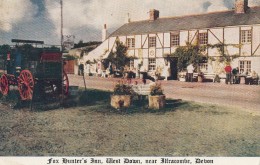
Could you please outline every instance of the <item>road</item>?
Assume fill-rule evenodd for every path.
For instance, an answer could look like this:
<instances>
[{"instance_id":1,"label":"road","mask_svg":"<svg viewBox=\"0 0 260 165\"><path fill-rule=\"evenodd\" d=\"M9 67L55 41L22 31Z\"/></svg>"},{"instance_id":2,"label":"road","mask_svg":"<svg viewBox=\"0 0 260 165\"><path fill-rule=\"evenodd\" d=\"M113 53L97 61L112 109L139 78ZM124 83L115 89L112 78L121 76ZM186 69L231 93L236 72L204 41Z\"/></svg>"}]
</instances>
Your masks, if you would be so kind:
<instances>
[{"instance_id":1,"label":"road","mask_svg":"<svg viewBox=\"0 0 260 165\"><path fill-rule=\"evenodd\" d=\"M193 101L203 103L209 103L227 106L238 107L245 109L245 110L260 111L260 85L250 85L234 84L230 85L219 83L206 82L204 83L192 82L194 83L175 81L174 79L169 81L159 81L162 85L165 94L167 98L187 100L188 101ZM87 88L92 88L113 91L113 86L117 83L119 79L115 78L85 77ZM84 87L84 82L82 76L73 75L69 75L70 85L75 85L79 86Z\"/></svg>"}]
</instances>

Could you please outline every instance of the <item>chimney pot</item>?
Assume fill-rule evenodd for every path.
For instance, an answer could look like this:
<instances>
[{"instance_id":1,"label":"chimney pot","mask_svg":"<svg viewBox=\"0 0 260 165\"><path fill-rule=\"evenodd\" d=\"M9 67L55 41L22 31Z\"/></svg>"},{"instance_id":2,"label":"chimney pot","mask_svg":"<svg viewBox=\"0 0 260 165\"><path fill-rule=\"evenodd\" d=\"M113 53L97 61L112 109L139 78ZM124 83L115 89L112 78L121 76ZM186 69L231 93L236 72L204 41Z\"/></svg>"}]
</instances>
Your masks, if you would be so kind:
<instances>
[{"instance_id":1,"label":"chimney pot","mask_svg":"<svg viewBox=\"0 0 260 165\"><path fill-rule=\"evenodd\" d=\"M154 9L150 9L149 14L151 22L152 21L157 20L155 19L159 18L159 11Z\"/></svg>"},{"instance_id":2,"label":"chimney pot","mask_svg":"<svg viewBox=\"0 0 260 165\"><path fill-rule=\"evenodd\" d=\"M108 35L107 28L106 24L104 24L102 31L102 41L105 41L106 40Z\"/></svg>"},{"instance_id":3,"label":"chimney pot","mask_svg":"<svg viewBox=\"0 0 260 165\"><path fill-rule=\"evenodd\" d=\"M235 13L237 14L246 13L246 11L248 8L248 0L235 0Z\"/></svg>"}]
</instances>

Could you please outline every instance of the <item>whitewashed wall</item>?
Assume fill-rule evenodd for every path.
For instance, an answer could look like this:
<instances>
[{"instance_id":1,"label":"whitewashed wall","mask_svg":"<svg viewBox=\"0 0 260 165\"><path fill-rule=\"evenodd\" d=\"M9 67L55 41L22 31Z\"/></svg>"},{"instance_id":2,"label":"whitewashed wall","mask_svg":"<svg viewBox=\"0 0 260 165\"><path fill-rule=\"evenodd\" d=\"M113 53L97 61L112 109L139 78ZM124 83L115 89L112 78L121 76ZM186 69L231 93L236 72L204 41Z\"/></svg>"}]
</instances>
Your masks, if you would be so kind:
<instances>
[{"instance_id":1,"label":"whitewashed wall","mask_svg":"<svg viewBox=\"0 0 260 165\"><path fill-rule=\"evenodd\" d=\"M163 43L164 37L163 33L158 33L156 36L156 48L162 48L163 47Z\"/></svg>"},{"instance_id":2,"label":"whitewashed wall","mask_svg":"<svg viewBox=\"0 0 260 165\"><path fill-rule=\"evenodd\" d=\"M148 35L142 35L142 44L143 48L148 48Z\"/></svg>"},{"instance_id":3,"label":"whitewashed wall","mask_svg":"<svg viewBox=\"0 0 260 165\"><path fill-rule=\"evenodd\" d=\"M136 49L140 49L142 45L141 42L141 35L136 35L135 38L135 45Z\"/></svg>"},{"instance_id":4,"label":"whitewashed wall","mask_svg":"<svg viewBox=\"0 0 260 165\"><path fill-rule=\"evenodd\" d=\"M253 43L252 47L254 55L256 55L260 56L260 45L259 47L260 41L260 25L257 25L253 26L253 39L252 37Z\"/></svg>"},{"instance_id":5,"label":"whitewashed wall","mask_svg":"<svg viewBox=\"0 0 260 165\"><path fill-rule=\"evenodd\" d=\"M188 36L189 38L188 33L188 31L181 31L180 34L180 46L185 46L188 41Z\"/></svg>"},{"instance_id":6,"label":"whitewashed wall","mask_svg":"<svg viewBox=\"0 0 260 165\"><path fill-rule=\"evenodd\" d=\"M170 33L164 33L164 47L170 47Z\"/></svg>"},{"instance_id":7,"label":"whitewashed wall","mask_svg":"<svg viewBox=\"0 0 260 165\"><path fill-rule=\"evenodd\" d=\"M225 49L225 54L230 55L239 55L240 52L242 57L243 55L247 60L251 60L252 69L260 73L260 25L254 25L253 28L250 26L230 27L193 30L184 30L180 31L180 46L185 46L187 41L193 44L197 42L196 38L198 34L197 32L208 32L208 43L213 45L216 44L223 43L227 45ZM126 44L126 38L135 38L135 49L128 49L128 55L137 57L142 59L144 65L148 70L148 63L149 53L151 50L155 50L156 62L156 66L164 66L165 64L163 59L163 55L166 54L173 53L177 47L170 47L170 32L164 32L166 33L148 34L139 35L123 36L118 36L119 40ZM253 29L252 44L240 44L240 30L245 30L248 29ZM220 56L218 48L208 48L208 55L215 57ZM149 37L153 36L157 37L156 38L156 48L148 48L148 43ZM116 37L112 37L107 40L107 46L109 50L114 46L115 50L115 45ZM214 62L209 63L209 67L212 67L214 71L217 68L221 68L222 64L218 64ZM232 63L236 68L238 65L238 61L243 57L234 59ZM135 68L141 60L134 60ZM254 55L258 55L258 57L251 57L252 52Z\"/></svg>"}]
</instances>

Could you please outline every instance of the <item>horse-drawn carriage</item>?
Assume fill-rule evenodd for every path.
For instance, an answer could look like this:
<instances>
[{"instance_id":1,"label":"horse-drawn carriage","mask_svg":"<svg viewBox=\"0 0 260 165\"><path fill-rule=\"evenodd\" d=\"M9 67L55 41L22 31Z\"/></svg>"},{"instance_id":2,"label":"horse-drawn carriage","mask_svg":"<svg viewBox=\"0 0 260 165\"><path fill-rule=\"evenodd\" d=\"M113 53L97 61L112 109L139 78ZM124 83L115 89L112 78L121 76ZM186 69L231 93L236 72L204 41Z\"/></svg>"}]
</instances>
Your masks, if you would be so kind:
<instances>
[{"instance_id":1,"label":"horse-drawn carriage","mask_svg":"<svg viewBox=\"0 0 260 165\"><path fill-rule=\"evenodd\" d=\"M63 69L63 64L62 53L59 48L53 47L43 47L44 43L43 41L19 40L14 39L11 41L17 44L10 50L5 59L5 65L6 71L2 75L0 79L0 90L3 95L8 95L10 85L17 86L20 94L21 100L32 100L35 90L39 91L40 94L52 93L58 96L63 95L68 95L69 83L67 75Z\"/></svg>"}]
</instances>

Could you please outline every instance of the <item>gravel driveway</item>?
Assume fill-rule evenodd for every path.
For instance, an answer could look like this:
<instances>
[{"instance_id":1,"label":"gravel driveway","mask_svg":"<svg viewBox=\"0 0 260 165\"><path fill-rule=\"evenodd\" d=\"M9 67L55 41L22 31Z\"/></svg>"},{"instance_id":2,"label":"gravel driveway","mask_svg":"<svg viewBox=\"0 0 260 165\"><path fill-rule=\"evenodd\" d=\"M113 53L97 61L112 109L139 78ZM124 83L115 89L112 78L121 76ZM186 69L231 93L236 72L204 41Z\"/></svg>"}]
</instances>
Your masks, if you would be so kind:
<instances>
[{"instance_id":1,"label":"gravel driveway","mask_svg":"<svg viewBox=\"0 0 260 165\"><path fill-rule=\"evenodd\" d=\"M246 85L238 84L228 85L220 83L216 83L208 82L202 83L192 82L194 83L175 81L174 79L169 81L159 81L162 85L165 93L168 98L199 102L204 103L209 103L227 106L241 107L245 110L256 111L260 110L260 85ZM116 78L107 78L89 77L85 77L87 88L92 88L106 90L113 90L113 85L120 79ZM76 85L84 87L84 82L82 76L73 75L69 75L70 85Z\"/></svg>"}]
</instances>

